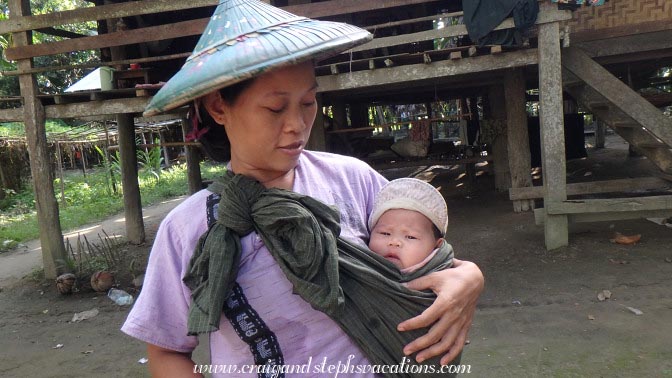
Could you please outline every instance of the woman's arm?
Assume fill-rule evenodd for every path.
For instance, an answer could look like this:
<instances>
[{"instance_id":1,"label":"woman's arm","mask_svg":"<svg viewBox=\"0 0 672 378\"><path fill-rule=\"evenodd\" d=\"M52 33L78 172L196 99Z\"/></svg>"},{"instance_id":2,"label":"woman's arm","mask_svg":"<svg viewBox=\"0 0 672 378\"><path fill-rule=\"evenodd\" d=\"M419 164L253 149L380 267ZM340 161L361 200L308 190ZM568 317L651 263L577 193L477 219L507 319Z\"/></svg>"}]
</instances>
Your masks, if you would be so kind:
<instances>
[{"instance_id":1,"label":"woman's arm","mask_svg":"<svg viewBox=\"0 0 672 378\"><path fill-rule=\"evenodd\" d=\"M183 353L167 349L151 344L147 344L147 349L149 361L149 368L152 377L170 378L173 377L177 378L188 377L203 377L202 374L193 372L195 364L191 357L191 353Z\"/></svg>"},{"instance_id":2,"label":"woman's arm","mask_svg":"<svg viewBox=\"0 0 672 378\"><path fill-rule=\"evenodd\" d=\"M424 290L431 289L437 296L435 302L420 315L399 324L398 331L406 331L426 327L430 327L427 334L416 339L404 348L404 354L409 355L417 352L416 361L421 362L435 356L445 353L441 360L441 364L447 364L455 358L463 348L475 311L477 301L484 286L484 277L477 265L471 262L454 259L454 264L452 268L432 273L409 282L408 287L415 290Z\"/></svg>"}]
</instances>

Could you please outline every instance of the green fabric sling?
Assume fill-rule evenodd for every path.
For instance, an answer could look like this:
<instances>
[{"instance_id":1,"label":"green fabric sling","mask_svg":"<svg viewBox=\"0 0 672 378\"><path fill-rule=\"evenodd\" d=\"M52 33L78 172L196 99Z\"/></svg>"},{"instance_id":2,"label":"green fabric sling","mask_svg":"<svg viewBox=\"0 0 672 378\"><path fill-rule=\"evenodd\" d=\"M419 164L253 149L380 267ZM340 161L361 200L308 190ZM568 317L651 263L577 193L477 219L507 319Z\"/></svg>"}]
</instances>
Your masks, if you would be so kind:
<instances>
[{"instance_id":1,"label":"green fabric sling","mask_svg":"<svg viewBox=\"0 0 672 378\"><path fill-rule=\"evenodd\" d=\"M210 190L221 195L218 211L218 220L200 239L183 282L193 291L188 321L189 335L211 332L218 329L224 303L237 277L241 252L240 237L256 231L293 286L293 292L299 295L316 309L330 316L359 346L373 364L396 365L402 361L403 346L426 333L427 329L404 332L395 331L399 323L420 313L434 302L434 293L409 290L401 284L433 271L444 269L452 265L453 250L446 242L425 266L411 274L404 275L390 262L368 250L338 237L340 230L338 210L311 197L285 190L264 188L260 183L244 176L228 173L210 186ZM422 363L439 367L438 357ZM414 375L396 372L386 376L403 377Z\"/></svg>"}]
</instances>

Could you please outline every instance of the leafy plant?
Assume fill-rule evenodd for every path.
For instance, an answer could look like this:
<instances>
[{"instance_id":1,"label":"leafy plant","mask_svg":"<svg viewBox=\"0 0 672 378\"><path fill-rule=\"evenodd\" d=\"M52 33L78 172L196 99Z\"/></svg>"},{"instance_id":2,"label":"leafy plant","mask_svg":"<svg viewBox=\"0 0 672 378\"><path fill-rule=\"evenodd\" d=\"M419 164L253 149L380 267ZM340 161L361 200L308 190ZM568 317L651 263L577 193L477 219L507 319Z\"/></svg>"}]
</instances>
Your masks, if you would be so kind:
<instances>
[{"instance_id":1,"label":"leafy plant","mask_svg":"<svg viewBox=\"0 0 672 378\"><path fill-rule=\"evenodd\" d=\"M155 147L147 150L137 150L137 156L138 162L141 167L141 171L148 173L154 176L158 182L160 181L162 170L161 166L163 162L163 158L161 154L161 150L159 147Z\"/></svg>"},{"instance_id":2,"label":"leafy plant","mask_svg":"<svg viewBox=\"0 0 672 378\"><path fill-rule=\"evenodd\" d=\"M85 235L78 234L74 247L68 238L66 241L66 246L69 256L65 264L69 271L74 273L79 278L87 277L99 270L117 271L122 269L123 259L121 252L123 245L122 239L114 235L111 237L102 229L104 236L98 234L99 242L95 243L91 243Z\"/></svg>"},{"instance_id":3,"label":"leafy plant","mask_svg":"<svg viewBox=\"0 0 672 378\"><path fill-rule=\"evenodd\" d=\"M106 183L110 194L117 194L117 183L115 173L120 176L120 172L121 172L119 160L118 151L117 152L116 160L112 161L109 155L102 150L98 145L94 145L95 149L101 157L105 171ZM118 173L116 172L118 169Z\"/></svg>"}]
</instances>

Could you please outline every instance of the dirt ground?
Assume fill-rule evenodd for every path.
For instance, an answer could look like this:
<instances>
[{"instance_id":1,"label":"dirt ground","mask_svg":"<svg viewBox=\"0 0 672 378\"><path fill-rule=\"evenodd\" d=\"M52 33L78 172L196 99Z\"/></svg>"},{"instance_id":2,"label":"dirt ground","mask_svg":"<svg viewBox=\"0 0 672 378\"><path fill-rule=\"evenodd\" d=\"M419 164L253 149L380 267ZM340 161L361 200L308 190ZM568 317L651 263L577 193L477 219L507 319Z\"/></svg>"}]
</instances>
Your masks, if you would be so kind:
<instances>
[{"instance_id":1,"label":"dirt ground","mask_svg":"<svg viewBox=\"0 0 672 378\"><path fill-rule=\"evenodd\" d=\"M476 262L486 275L486 288L481 298L462 362L471 366L472 377L672 377L672 229L644 220L576 224L570 227L570 246L549 252L544 249L543 226L536 226L532 213L514 213L506 194L494 192L492 176L483 172L472 186L465 182L462 167L435 166L386 171L390 178L412 174L431 179L433 184L441 187L447 199L450 213L449 239L458 257ZM23 280L0 281L3 287L0 293L0 377L147 377L147 365L137 362L145 356L144 345L118 332L128 311L128 307L119 307L104 296L88 292L65 297L57 294L54 285ZM644 159L629 157L621 142L610 140L607 149L589 151L589 158L568 162L568 181L645 176L652 166ZM614 232L643 235L636 245L621 245L610 242ZM94 308L99 310L98 316L79 322L71 322L73 314ZM199 362L207 361L207 350L202 343L195 355ZM596 296L603 290L612 291L611 299L600 302ZM149 247L140 245L135 253L144 254ZM156 228L153 224L148 227L150 238ZM641 315L634 314L628 307L642 311ZM0 264L8 257L0 255Z\"/></svg>"}]
</instances>

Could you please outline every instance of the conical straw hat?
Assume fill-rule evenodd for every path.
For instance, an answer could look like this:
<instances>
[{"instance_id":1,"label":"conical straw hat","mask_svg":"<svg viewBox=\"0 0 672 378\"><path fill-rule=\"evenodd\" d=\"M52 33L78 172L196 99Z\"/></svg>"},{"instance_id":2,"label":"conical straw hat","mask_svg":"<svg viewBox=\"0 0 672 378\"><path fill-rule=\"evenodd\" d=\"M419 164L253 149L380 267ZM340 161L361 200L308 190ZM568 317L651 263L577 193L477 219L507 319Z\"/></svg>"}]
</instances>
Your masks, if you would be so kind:
<instances>
[{"instance_id":1,"label":"conical straw hat","mask_svg":"<svg viewBox=\"0 0 672 378\"><path fill-rule=\"evenodd\" d=\"M295 15L257 0L222 0L211 18L194 51L183 66L155 95L146 109L144 115L149 116L176 108L215 90L255 76L269 69L313 59L317 60L333 55L370 40L372 36L368 31L348 24L315 20Z\"/></svg>"}]
</instances>

